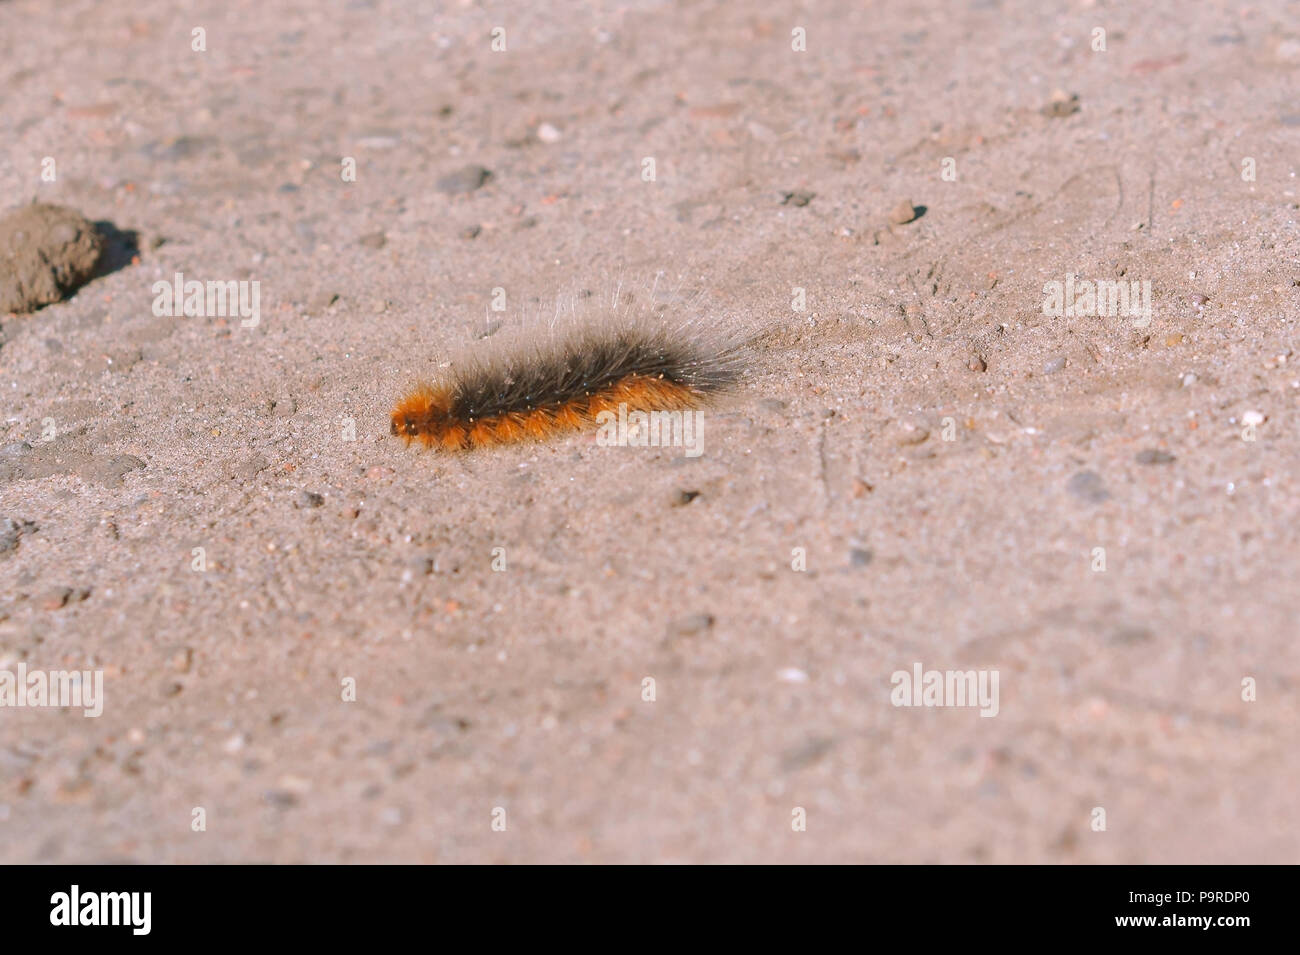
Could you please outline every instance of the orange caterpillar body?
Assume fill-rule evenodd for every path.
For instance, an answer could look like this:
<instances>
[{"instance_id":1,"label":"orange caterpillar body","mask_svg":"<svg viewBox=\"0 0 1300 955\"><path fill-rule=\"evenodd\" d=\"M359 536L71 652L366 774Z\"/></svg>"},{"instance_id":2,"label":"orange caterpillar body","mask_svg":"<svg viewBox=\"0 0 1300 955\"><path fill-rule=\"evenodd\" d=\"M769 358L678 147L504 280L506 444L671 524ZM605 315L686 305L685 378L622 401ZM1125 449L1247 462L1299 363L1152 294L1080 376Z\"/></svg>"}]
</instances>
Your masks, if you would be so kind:
<instances>
[{"instance_id":1,"label":"orange caterpillar body","mask_svg":"<svg viewBox=\"0 0 1300 955\"><path fill-rule=\"evenodd\" d=\"M398 402L391 414L391 434L435 448L460 450L526 440L538 440L590 425L602 411L618 412L620 404L637 411L692 409L733 381L736 375L735 351L728 348L710 347L683 330L626 325L621 327L580 329L543 346L507 352L456 373L438 384L420 384Z\"/></svg>"}]
</instances>

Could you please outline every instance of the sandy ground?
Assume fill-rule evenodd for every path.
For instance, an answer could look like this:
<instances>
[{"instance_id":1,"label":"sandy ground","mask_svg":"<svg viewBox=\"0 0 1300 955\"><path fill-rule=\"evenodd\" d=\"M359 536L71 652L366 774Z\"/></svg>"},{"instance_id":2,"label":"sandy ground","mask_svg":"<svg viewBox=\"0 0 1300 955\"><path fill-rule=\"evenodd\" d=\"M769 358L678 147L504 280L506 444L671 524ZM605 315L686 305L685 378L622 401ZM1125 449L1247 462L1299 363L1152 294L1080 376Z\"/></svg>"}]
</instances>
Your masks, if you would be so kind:
<instances>
[{"instance_id":1,"label":"sandy ground","mask_svg":"<svg viewBox=\"0 0 1300 955\"><path fill-rule=\"evenodd\" d=\"M6 862L1295 862L1300 854L1295 586L1300 565L1296 331L1300 308L1300 6L1294 3L910 2L545 4L216 0L190 3L0 2L0 198L64 204L138 239L138 251L58 305L1 320L0 667L102 671L104 714L36 707L0 709L0 859ZM400 392L499 323L510 328L571 301L601 303L621 284L648 307L695 311L721 327L757 330L744 385L707 417L706 453L598 446L591 434L456 458L407 448L388 434L387 411ZM1000 710L891 706L891 675L914 666L998 673ZM1044 285L1067 278L1150 281L1152 317L1044 315ZM154 315L154 282L186 279L260 282L260 318ZM492 176L460 193L444 178L477 163ZM889 220L902 199L925 208L913 222Z\"/></svg>"}]
</instances>

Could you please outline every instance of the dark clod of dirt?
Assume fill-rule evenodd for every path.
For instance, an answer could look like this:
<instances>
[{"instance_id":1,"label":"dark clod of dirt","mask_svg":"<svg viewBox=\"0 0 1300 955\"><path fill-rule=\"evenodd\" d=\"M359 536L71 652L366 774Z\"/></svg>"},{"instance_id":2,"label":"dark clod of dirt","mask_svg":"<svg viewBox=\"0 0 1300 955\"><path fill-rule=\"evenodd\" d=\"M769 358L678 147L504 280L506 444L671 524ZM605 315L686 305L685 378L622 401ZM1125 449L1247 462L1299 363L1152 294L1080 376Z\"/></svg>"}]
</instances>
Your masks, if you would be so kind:
<instances>
[{"instance_id":1,"label":"dark clod of dirt","mask_svg":"<svg viewBox=\"0 0 1300 955\"><path fill-rule=\"evenodd\" d=\"M1150 629L1138 626L1122 627L1111 636L1110 641L1114 645L1127 646L1150 642L1154 636Z\"/></svg>"},{"instance_id":2,"label":"dark clod of dirt","mask_svg":"<svg viewBox=\"0 0 1300 955\"><path fill-rule=\"evenodd\" d=\"M76 471L85 479L108 487L121 487L125 475L136 470L143 469L147 466L145 461L133 455L124 454L111 456L94 456Z\"/></svg>"},{"instance_id":3,"label":"dark clod of dirt","mask_svg":"<svg viewBox=\"0 0 1300 955\"><path fill-rule=\"evenodd\" d=\"M0 220L0 312L30 312L64 299L93 276L104 249L104 238L91 222L72 209L44 203L34 203L15 210Z\"/></svg>"},{"instance_id":4,"label":"dark clod of dirt","mask_svg":"<svg viewBox=\"0 0 1300 955\"><path fill-rule=\"evenodd\" d=\"M1135 460L1138 464L1151 465L1169 464L1176 460L1176 456L1158 449L1144 449L1136 454Z\"/></svg>"},{"instance_id":5,"label":"dark clod of dirt","mask_svg":"<svg viewBox=\"0 0 1300 955\"><path fill-rule=\"evenodd\" d=\"M685 616L672 621L669 626L669 637L694 636L706 632L712 628L716 619L709 613L698 613Z\"/></svg>"},{"instance_id":6,"label":"dark clod of dirt","mask_svg":"<svg viewBox=\"0 0 1300 955\"><path fill-rule=\"evenodd\" d=\"M1109 499L1111 495L1105 487L1100 475L1092 471L1080 471L1071 477L1067 483L1067 488L1071 494L1089 503L1101 503Z\"/></svg>"},{"instance_id":7,"label":"dark clod of dirt","mask_svg":"<svg viewBox=\"0 0 1300 955\"><path fill-rule=\"evenodd\" d=\"M799 207L804 207L808 205L816 195L814 192L803 190L792 191L784 192L781 204Z\"/></svg>"},{"instance_id":8,"label":"dark clod of dirt","mask_svg":"<svg viewBox=\"0 0 1300 955\"><path fill-rule=\"evenodd\" d=\"M865 548L855 547L850 550L849 559L850 565L854 567L866 567L872 562L874 555L872 550Z\"/></svg>"},{"instance_id":9,"label":"dark clod of dirt","mask_svg":"<svg viewBox=\"0 0 1300 955\"><path fill-rule=\"evenodd\" d=\"M32 522L19 520L3 516L0 520L0 557L5 556L18 549L19 543L24 533L32 530L36 527Z\"/></svg>"},{"instance_id":10,"label":"dark clod of dirt","mask_svg":"<svg viewBox=\"0 0 1300 955\"><path fill-rule=\"evenodd\" d=\"M289 791L281 789L274 789L263 792L263 798L265 802L279 810L288 810L298 805L300 800L297 795Z\"/></svg>"},{"instance_id":11,"label":"dark clod of dirt","mask_svg":"<svg viewBox=\"0 0 1300 955\"><path fill-rule=\"evenodd\" d=\"M1079 111L1079 98L1077 94L1066 94L1062 91L1055 91L1050 100L1041 110L1042 115L1051 118L1065 118Z\"/></svg>"},{"instance_id":12,"label":"dark clod of dirt","mask_svg":"<svg viewBox=\"0 0 1300 955\"><path fill-rule=\"evenodd\" d=\"M324 498L321 494L303 489L298 492L293 501L293 507L301 509L308 509L321 507L324 503Z\"/></svg>"},{"instance_id":13,"label":"dark clod of dirt","mask_svg":"<svg viewBox=\"0 0 1300 955\"><path fill-rule=\"evenodd\" d=\"M780 762L782 770L786 772L795 772L819 762L832 748L835 742L832 738L823 736L813 736L798 745L791 748L782 753Z\"/></svg>"}]
</instances>

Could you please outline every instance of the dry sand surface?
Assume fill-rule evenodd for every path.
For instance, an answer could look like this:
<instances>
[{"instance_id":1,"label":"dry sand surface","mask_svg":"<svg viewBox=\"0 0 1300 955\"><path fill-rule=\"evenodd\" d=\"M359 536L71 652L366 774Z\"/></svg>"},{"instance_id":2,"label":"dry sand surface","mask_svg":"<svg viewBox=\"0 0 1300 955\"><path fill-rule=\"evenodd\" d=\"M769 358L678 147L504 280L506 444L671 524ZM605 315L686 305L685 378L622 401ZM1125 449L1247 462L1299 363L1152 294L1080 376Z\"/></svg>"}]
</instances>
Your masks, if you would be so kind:
<instances>
[{"instance_id":1,"label":"dry sand surface","mask_svg":"<svg viewBox=\"0 0 1300 955\"><path fill-rule=\"evenodd\" d=\"M0 859L6 862L1295 862L1300 855L1296 587L1300 558L1296 417L1300 383L1300 4L1067 2L573 3L0 0L0 212L37 200L75 209L110 235L99 274L60 303L0 318L0 670L102 672L103 715L65 706L0 708ZM706 415L705 451L600 446L592 433L458 456L407 447L389 435L389 410L404 388L462 353L576 302L596 317L621 284L624 303L752 334L749 375ZM892 706L893 674L915 666L998 675L997 716L970 707ZM1149 283L1151 315L1045 314L1045 287L1068 278ZM156 310L154 282L258 282L260 319Z\"/></svg>"}]
</instances>

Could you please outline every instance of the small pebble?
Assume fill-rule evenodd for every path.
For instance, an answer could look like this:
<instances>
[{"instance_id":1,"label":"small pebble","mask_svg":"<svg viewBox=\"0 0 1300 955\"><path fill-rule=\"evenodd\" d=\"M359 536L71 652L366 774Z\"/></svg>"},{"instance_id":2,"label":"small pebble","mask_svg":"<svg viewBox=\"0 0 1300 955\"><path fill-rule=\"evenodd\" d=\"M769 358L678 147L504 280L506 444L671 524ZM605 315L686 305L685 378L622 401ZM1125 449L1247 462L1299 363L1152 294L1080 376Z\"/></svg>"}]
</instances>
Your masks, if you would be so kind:
<instances>
[{"instance_id":1,"label":"small pebble","mask_svg":"<svg viewBox=\"0 0 1300 955\"><path fill-rule=\"evenodd\" d=\"M365 149L384 150L394 148L400 144L400 137L394 133L377 132L369 135L364 135L358 139L358 145Z\"/></svg>"},{"instance_id":2,"label":"small pebble","mask_svg":"<svg viewBox=\"0 0 1300 955\"><path fill-rule=\"evenodd\" d=\"M40 600L40 606L46 610L59 610L69 603L72 592L71 588L65 587L57 587L47 590Z\"/></svg>"},{"instance_id":3,"label":"small pebble","mask_svg":"<svg viewBox=\"0 0 1300 955\"><path fill-rule=\"evenodd\" d=\"M557 142L562 138L562 134L560 130L552 124L544 122L537 128L537 137L539 141L548 144L552 144Z\"/></svg>"},{"instance_id":4,"label":"small pebble","mask_svg":"<svg viewBox=\"0 0 1300 955\"><path fill-rule=\"evenodd\" d=\"M327 292L316 293L309 301L307 306L309 313L319 313L326 310L339 300L339 295L335 292Z\"/></svg>"},{"instance_id":5,"label":"small pebble","mask_svg":"<svg viewBox=\"0 0 1300 955\"><path fill-rule=\"evenodd\" d=\"M302 489L298 491L293 500L293 507L301 509L320 508L324 503L324 498L321 494Z\"/></svg>"},{"instance_id":6,"label":"small pebble","mask_svg":"<svg viewBox=\"0 0 1300 955\"><path fill-rule=\"evenodd\" d=\"M809 678L807 673L800 669L791 667L782 669L778 674L778 679L784 682L801 684L808 682Z\"/></svg>"},{"instance_id":7,"label":"small pebble","mask_svg":"<svg viewBox=\"0 0 1300 955\"><path fill-rule=\"evenodd\" d=\"M1067 359L1063 356L1058 356L1045 363L1043 367L1043 374L1048 375L1057 373L1064 369L1067 363Z\"/></svg>"},{"instance_id":8,"label":"small pebble","mask_svg":"<svg viewBox=\"0 0 1300 955\"><path fill-rule=\"evenodd\" d=\"M910 199L903 199L891 209L888 217L890 222L898 225L909 223L915 220L918 216L918 209L914 205Z\"/></svg>"},{"instance_id":9,"label":"small pebble","mask_svg":"<svg viewBox=\"0 0 1300 955\"><path fill-rule=\"evenodd\" d=\"M692 490L678 489L673 491L670 497L671 506L684 506L690 503L700 495L699 490Z\"/></svg>"},{"instance_id":10,"label":"small pebble","mask_svg":"<svg viewBox=\"0 0 1300 955\"><path fill-rule=\"evenodd\" d=\"M896 432L895 443L901 446L919 445L925 442L929 436L928 429L909 423L899 425Z\"/></svg>"},{"instance_id":11,"label":"small pebble","mask_svg":"<svg viewBox=\"0 0 1300 955\"><path fill-rule=\"evenodd\" d=\"M376 250L382 249L386 244L386 234L382 231L377 231L363 236L358 239L358 244L365 248Z\"/></svg>"},{"instance_id":12,"label":"small pebble","mask_svg":"<svg viewBox=\"0 0 1300 955\"><path fill-rule=\"evenodd\" d=\"M42 609L55 610L84 601L89 597L91 590L87 588L55 587L46 592L41 602Z\"/></svg>"},{"instance_id":13,"label":"small pebble","mask_svg":"<svg viewBox=\"0 0 1300 955\"><path fill-rule=\"evenodd\" d=\"M669 627L669 636L694 636L709 630L715 624L715 619L711 614L700 613L685 616L674 620Z\"/></svg>"},{"instance_id":14,"label":"small pebble","mask_svg":"<svg viewBox=\"0 0 1300 955\"><path fill-rule=\"evenodd\" d=\"M1257 426L1265 422L1265 416L1260 412L1252 410L1244 413L1241 419L1243 425L1250 426Z\"/></svg>"},{"instance_id":15,"label":"small pebble","mask_svg":"<svg viewBox=\"0 0 1300 955\"><path fill-rule=\"evenodd\" d=\"M434 574L436 569L436 560L432 557L424 555L419 555L407 561L407 566L412 576L426 576Z\"/></svg>"},{"instance_id":16,"label":"small pebble","mask_svg":"<svg viewBox=\"0 0 1300 955\"><path fill-rule=\"evenodd\" d=\"M784 192L781 204L799 207L804 207L808 205L816 195L814 192L802 190Z\"/></svg>"}]
</instances>

